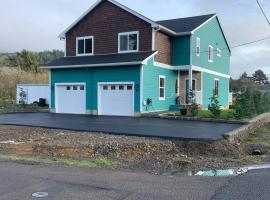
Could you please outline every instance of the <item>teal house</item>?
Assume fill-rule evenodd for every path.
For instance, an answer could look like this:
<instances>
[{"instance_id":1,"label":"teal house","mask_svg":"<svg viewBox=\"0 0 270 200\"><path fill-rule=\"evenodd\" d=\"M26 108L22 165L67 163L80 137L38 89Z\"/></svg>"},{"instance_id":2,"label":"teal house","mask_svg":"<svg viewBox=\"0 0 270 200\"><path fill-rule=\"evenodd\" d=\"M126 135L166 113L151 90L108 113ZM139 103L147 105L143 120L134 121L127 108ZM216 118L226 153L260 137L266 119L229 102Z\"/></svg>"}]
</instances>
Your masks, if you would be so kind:
<instances>
[{"instance_id":1,"label":"teal house","mask_svg":"<svg viewBox=\"0 0 270 200\"><path fill-rule=\"evenodd\" d=\"M181 106L189 104L188 92L194 91L196 101L202 109L207 109L210 102L209 98L214 94L218 96L220 103L225 110L229 107L229 100L230 60L231 53L229 45L217 15L213 14L160 21L154 21L113 0L99 0L58 36L65 42L65 56L42 67L49 70L50 78L51 103L50 107L51 112L60 113L127 116L139 116L144 113L164 111L177 109Z\"/></svg>"}]
</instances>

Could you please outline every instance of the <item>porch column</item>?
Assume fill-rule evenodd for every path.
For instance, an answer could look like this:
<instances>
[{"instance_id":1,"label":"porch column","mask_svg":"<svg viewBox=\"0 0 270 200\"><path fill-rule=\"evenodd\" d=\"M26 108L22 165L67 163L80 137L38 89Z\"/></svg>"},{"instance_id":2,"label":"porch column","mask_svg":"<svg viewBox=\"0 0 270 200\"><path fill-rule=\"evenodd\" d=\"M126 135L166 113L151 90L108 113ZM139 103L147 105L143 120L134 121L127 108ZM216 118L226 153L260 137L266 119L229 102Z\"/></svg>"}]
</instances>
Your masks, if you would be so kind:
<instances>
[{"instance_id":1,"label":"porch column","mask_svg":"<svg viewBox=\"0 0 270 200\"><path fill-rule=\"evenodd\" d=\"M193 86L192 87L193 81L192 82L193 79L193 73L192 75L193 71L191 67L189 70L189 90L192 90Z\"/></svg>"},{"instance_id":2,"label":"porch column","mask_svg":"<svg viewBox=\"0 0 270 200\"><path fill-rule=\"evenodd\" d=\"M189 88L188 95L191 90L192 90L193 87L192 83L193 85L193 80L192 82L193 78L193 72L192 67L190 67L189 72ZM189 101L191 100L189 99L188 99ZM189 103L191 103L190 101Z\"/></svg>"},{"instance_id":3,"label":"porch column","mask_svg":"<svg viewBox=\"0 0 270 200\"><path fill-rule=\"evenodd\" d=\"M177 84L177 94L180 95L180 70L178 70Z\"/></svg>"}]
</instances>

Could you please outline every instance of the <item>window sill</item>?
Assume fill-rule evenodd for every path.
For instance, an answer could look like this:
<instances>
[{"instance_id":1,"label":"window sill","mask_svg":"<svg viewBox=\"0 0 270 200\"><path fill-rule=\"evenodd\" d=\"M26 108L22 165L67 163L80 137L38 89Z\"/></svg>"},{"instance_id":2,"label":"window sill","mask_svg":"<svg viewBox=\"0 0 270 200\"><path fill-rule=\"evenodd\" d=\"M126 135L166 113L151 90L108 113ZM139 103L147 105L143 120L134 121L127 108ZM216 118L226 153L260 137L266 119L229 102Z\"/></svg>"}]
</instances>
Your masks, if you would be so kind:
<instances>
[{"instance_id":1,"label":"window sill","mask_svg":"<svg viewBox=\"0 0 270 200\"><path fill-rule=\"evenodd\" d=\"M76 54L76 56L93 56L95 54L91 53L93 54Z\"/></svg>"},{"instance_id":2,"label":"window sill","mask_svg":"<svg viewBox=\"0 0 270 200\"><path fill-rule=\"evenodd\" d=\"M119 54L130 53L140 52L137 50L133 50L131 51L118 51Z\"/></svg>"},{"instance_id":3,"label":"window sill","mask_svg":"<svg viewBox=\"0 0 270 200\"><path fill-rule=\"evenodd\" d=\"M167 99L163 98L159 98L159 101L165 101Z\"/></svg>"}]
</instances>

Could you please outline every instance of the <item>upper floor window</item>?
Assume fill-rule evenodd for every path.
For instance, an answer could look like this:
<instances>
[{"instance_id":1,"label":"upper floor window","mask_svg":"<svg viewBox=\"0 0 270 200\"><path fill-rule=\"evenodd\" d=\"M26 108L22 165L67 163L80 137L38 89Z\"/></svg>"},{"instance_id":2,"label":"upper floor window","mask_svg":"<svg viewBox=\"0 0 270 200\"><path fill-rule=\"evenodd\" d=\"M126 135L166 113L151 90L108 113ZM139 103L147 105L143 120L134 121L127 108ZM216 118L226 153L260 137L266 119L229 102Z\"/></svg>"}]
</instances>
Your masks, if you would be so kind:
<instances>
[{"instance_id":1,"label":"upper floor window","mask_svg":"<svg viewBox=\"0 0 270 200\"><path fill-rule=\"evenodd\" d=\"M222 53L221 49L219 48L217 48L217 56L220 57L221 57Z\"/></svg>"},{"instance_id":2,"label":"upper floor window","mask_svg":"<svg viewBox=\"0 0 270 200\"><path fill-rule=\"evenodd\" d=\"M196 55L199 56L200 56L200 39L198 36L196 39Z\"/></svg>"},{"instance_id":3,"label":"upper floor window","mask_svg":"<svg viewBox=\"0 0 270 200\"><path fill-rule=\"evenodd\" d=\"M210 44L208 47L208 62L213 62L213 48Z\"/></svg>"},{"instance_id":4,"label":"upper floor window","mask_svg":"<svg viewBox=\"0 0 270 200\"><path fill-rule=\"evenodd\" d=\"M139 32L137 31L133 32L119 33L118 36L118 52L120 53L137 52L139 48Z\"/></svg>"},{"instance_id":5,"label":"upper floor window","mask_svg":"<svg viewBox=\"0 0 270 200\"><path fill-rule=\"evenodd\" d=\"M76 55L78 56L89 55L93 55L94 49L94 37L92 36L89 36L85 37L80 37L76 38Z\"/></svg>"}]
</instances>

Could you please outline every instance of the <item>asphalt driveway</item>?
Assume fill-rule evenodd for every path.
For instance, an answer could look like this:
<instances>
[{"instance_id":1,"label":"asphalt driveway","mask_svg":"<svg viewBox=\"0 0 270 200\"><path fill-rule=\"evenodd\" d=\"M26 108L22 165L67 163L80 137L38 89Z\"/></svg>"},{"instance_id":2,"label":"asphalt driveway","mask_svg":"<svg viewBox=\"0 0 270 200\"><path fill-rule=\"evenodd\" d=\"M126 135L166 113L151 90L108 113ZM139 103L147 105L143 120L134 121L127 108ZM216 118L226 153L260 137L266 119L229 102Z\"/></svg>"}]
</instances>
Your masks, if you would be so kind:
<instances>
[{"instance_id":1,"label":"asphalt driveway","mask_svg":"<svg viewBox=\"0 0 270 200\"><path fill-rule=\"evenodd\" d=\"M120 117L91 116L87 115L71 115L63 114L41 113L16 113L12 114L0 114L0 124L5 125L14 125L38 127L60 129L64 129L78 131L100 132L113 134L137 136L157 137L172 138L186 140L216 140L221 139L224 133L228 132L240 127L241 124L211 123L213 122L184 121L154 118L142 118Z\"/></svg>"}]
</instances>

